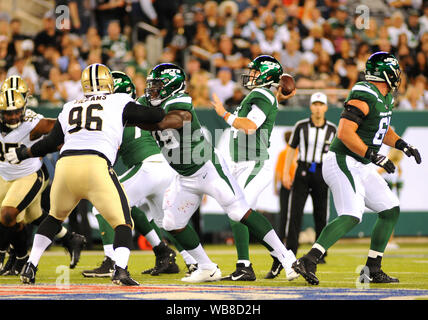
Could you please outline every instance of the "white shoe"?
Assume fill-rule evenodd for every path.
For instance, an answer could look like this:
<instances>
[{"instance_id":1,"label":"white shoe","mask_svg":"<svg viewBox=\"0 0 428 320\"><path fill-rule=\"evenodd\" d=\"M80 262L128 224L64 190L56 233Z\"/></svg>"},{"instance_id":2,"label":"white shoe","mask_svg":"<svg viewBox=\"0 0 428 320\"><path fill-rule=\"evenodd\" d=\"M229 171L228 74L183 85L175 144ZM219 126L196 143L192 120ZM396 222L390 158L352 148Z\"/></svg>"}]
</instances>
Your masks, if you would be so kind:
<instances>
[{"instance_id":1,"label":"white shoe","mask_svg":"<svg viewBox=\"0 0 428 320\"><path fill-rule=\"evenodd\" d=\"M291 281L299 277L299 274L295 272L293 268L292 269L292 264L297 260L294 254L291 250L287 250L286 258L286 262L284 267L286 278L289 281Z\"/></svg>"},{"instance_id":2,"label":"white shoe","mask_svg":"<svg viewBox=\"0 0 428 320\"><path fill-rule=\"evenodd\" d=\"M192 272L190 276L185 277L181 279L181 281L186 282L192 283L217 281L221 280L222 275L220 270L217 265L214 269L205 269L205 270L198 268L196 271Z\"/></svg>"}]
</instances>

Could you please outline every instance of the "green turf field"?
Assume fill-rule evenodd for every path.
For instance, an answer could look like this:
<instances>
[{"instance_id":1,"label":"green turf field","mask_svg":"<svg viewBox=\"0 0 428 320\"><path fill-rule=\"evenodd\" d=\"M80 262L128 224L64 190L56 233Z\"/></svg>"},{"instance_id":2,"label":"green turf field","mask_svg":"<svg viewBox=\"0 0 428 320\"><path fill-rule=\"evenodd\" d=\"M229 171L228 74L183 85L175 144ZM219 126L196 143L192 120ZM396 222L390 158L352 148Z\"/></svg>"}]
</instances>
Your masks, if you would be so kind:
<instances>
[{"instance_id":1,"label":"green turf field","mask_svg":"<svg viewBox=\"0 0 428 320\"><path fill-rule=\"evenodd\" d=\"M412 243L407 241L401 244L399 249L386 251L383 260L383 268L386 273L399 278L400 284L371 284L370 286L376 288L417 289L428 289L428 242ZM319 265L317 275L320 281L319 287L344 288L357 288L358 267L365 263L369 244L361 241L354 243L348 240L339 242L329 250L325 265ZM110 280L105 278L101 279L85 278L80 274L82 270L91 269L99 265L103 257L102 251L83 251L80 262L74 270L68 270L69 257L62 248L56 246L46 251L39 264L36 281L37 284L54 284L69 271L70 284L111 284ZM134 250L131 254L129 265L129 269L134 279L145 285L179 285L184 283L179 280L185 275L186 268L181 256L177 255L177 262L181 269L179 274L165 275L158 276L142 275L141 271L153 267L155 259L151 251ZM293 282L286 281L283 270L277 279L267 280L263 278L270 269L272 260L264 247L257 245L251 245L251 258L257 277L256 282L243 282L221 281L214 284L248 286L267 286L271 287L280 286L296 287L308 286L302 276ZM220 245L205 245L206 250L213 261L219 265L224 276L235 270L236 255L234 246ZM21 283L18 277L0 276L0 284L12 285ZM304 245L299 248L298 257L308 250L309 245Z\"/></svg>"}]
</instances>

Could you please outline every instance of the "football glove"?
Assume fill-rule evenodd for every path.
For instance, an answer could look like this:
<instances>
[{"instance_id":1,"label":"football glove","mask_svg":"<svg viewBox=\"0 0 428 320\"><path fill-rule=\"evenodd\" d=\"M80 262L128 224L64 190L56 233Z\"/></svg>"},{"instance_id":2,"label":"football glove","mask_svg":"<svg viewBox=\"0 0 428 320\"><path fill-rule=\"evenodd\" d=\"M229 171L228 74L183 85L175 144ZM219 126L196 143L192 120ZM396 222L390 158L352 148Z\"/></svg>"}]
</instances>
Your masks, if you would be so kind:
<instances>
[{"instance_id":1,"label":"football glove","mask_svg":"<svg viewBox=\"0 0 428 320\"><path fill-rule=\"evenodd\" d=\"M375 151L369 148L365 154L365 158L369 159L371 162L378 166L382 167L388 173L394 173L395 171L395 167L394 163L385 156L381 154L379 154Z\"/></svg>"},{"instance_id":2,"label":"football glove","mask_svg":"<svg viewBox=\"0 0 428 320\"><path fill-rule=\"evenodd\" d=\"M421 157L419 151L414 147L410 145L403 140L399 138L395 144L395 148L401 150L409 157L413 156L414 157L417 164L420 164L421 162Z\"/></svg>"},{"instance_id":3,"label":"football glove","mask_svg":"<svg viewBox=\"0 0 428 320\"><path fill-rule=\"evenodd\" d=\"M13 164L17 164L23 160L30 158L27 147L24 145L22 145L17 148L10 148L8 152L5 154L5 158L9 163Z\"/></svg>"}]
</instances>

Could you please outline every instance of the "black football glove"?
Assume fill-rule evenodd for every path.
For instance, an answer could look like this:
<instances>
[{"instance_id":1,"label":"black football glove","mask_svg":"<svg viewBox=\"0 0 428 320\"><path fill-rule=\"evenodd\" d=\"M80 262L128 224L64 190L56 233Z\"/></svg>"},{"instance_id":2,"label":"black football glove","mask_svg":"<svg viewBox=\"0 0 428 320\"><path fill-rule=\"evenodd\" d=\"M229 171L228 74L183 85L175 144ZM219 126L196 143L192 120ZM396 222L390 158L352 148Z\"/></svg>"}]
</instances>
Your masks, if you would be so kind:
<instances>
[{"instance_id":1,"label":"black football glove","mask_svg":"<svg viewBox=\"0 0 428 320\"><path fill-rule=\"evenodd\" d=\"M395 145L395 148L401 150L409 157L413 156L414 157L417 164L420 164L421 162L421 157L419 151L414 147L410 145L403 140L402 139L398 139Z\"/></svg>"},{"instance_id":2,"label":"black football glove","mask_svg":"<svg viewBox=\"0 0 428 320\"><path fill-rule=\"evenodd\" d=\"M22 145L17 148L10 148L6 154L5 155L6 160L10 163L13 164L17 164L21 162L23 160L30 158L27 147L24 145Z\"/></svg>"},{"instance_id":3,"label":"black football glove","mask_svg":"<svg viewBox=\"0 0 428 320\"><path fill-rule=\"evenodd\" d=\"M369 148L365 154L365 158L369 159L371 162L378 166L382 167L388 173L394 173L395 171L395 167L394 163L385 156L381 154L379 154L375 151Z\"/></svg>"}]
</instances>

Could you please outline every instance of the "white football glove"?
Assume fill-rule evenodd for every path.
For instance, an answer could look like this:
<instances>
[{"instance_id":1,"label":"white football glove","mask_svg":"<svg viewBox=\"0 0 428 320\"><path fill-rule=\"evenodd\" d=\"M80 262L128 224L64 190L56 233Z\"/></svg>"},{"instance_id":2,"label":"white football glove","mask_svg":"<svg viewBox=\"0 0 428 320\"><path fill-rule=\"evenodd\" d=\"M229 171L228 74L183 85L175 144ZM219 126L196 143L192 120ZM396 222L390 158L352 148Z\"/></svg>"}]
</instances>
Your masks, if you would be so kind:
<instances>
[{"instance_id":1,"label":"white football glove","mask_svg":"<svg viewBox=\"0 0 428 320\"><path fill-rule=\"evenodd\" d=\"M5 158L8 162L12 164L16 164L20 162L20 160L18 158L17 151L16 153L16 148L10 148L8 152L5 154Z\"/></svg>"}]
</instances>

